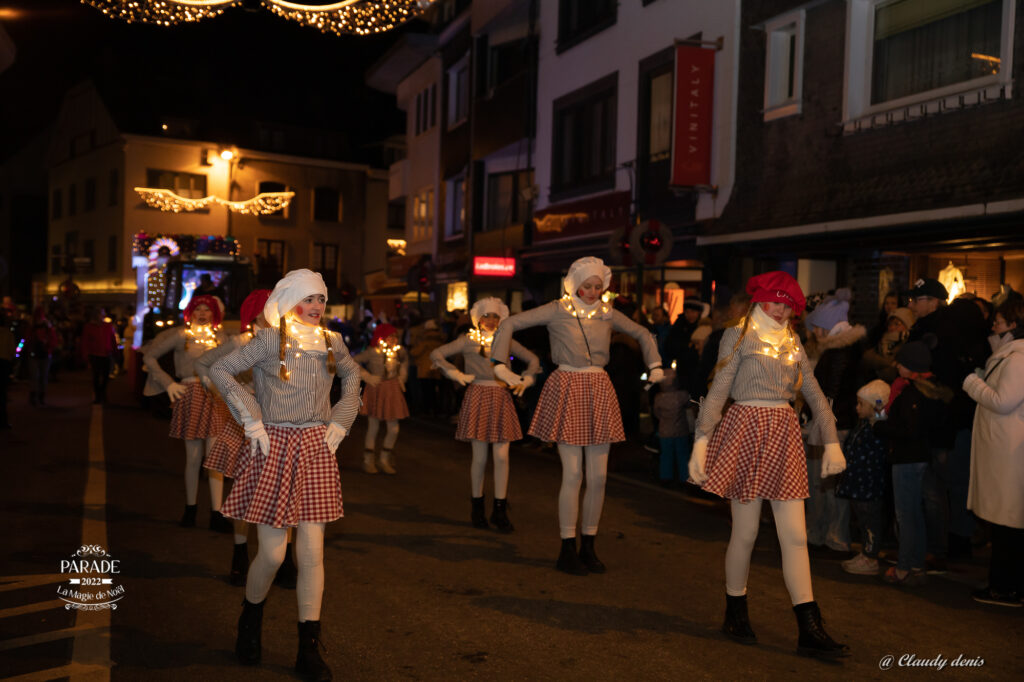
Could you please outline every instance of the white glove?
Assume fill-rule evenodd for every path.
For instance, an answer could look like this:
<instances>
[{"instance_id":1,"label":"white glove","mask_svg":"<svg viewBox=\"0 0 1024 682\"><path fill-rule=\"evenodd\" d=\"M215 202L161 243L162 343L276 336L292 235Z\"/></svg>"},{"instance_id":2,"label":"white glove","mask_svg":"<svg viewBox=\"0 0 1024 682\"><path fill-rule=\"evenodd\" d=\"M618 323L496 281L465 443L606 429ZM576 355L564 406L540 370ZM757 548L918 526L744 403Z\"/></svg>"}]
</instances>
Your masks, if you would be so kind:
<instances>
[{"instance_id":1,"label":"white glove","mask_svg":"<svg viewBox=\"0 0 1024 682\"><path fill-rule=\"evenodd\" d=\"M846 460L838 443L825 444L822 465L821 477L825 478L829 476L838 474L845 470L846 466Z\"/></svg>"},{"instance_id":2,"label":"white glove","mask_svg":"<svg viewBox=\"0 0 1024 682\"><path fill-rule=\"evenodd\" d=\"M383 381L382 377L377 376L365 371L361 372L361 377L367 385L376 387Z\"/></svg>"},{"instance_id":3,"label":"white glove","mask_svg":"<svg viewBox=\"0 0 1024 682\"><path fill-rule=\"evenodd\" d=\"M523 377L513 372L506 366L502 364L497 364L494 369L494 376L498 379L513 387L523 382Z\"/></svg>"},{"instance_id":4,"label":"white glove","mask_svg":"<svg viewBox=\"0 0 1024 682\"><path fill-rule=\"evenodd\" d=\"M648 380L651 384L655 384L659 383L664 380L664 372L662 368L658 367L650 371Z\"/></svg>"},{"instance_id":5,"label":"white glove","mask_svg":"<svg viewBox=\"0 0 1024 682\"><path fill-rule=\"evenodd\" d=\"M522 378L522 383L514 386L512 390L514 395L521 396L525 391L527 389L535 383L535 379L533 375L524 375Z\"/></svg>"},{"instance_id":6,"label":"white glove","mask_svg":"<svg viewBox=\"0 0 1024 682\"><path fill-rule=\"evenodd\" d=\"M197 383L200 381L197 376L193 375L182 379L180 383L185 385Z\"/></svg>"},{"instance_id":7,"label":"white glove","mask_svg":"<svg viewBox=\"0 0 1024 682\"><path fill-rule=\"evenodd\" d=\"M170 399L171 403L175 402L186 394L188 390L186 386L181 383L173 382L167 386L166 391Z\"/></svg>"},{"instance_id":8,"label":"white glove","mask_svg":"<svg viewBox=\"0 0 1024 682\"><path fill-rule=\"evenodd\" d=\"M269 455L270 445L270 440L262 421L255 421L251 422L247 422L244 426L245 437L250 440L250 446L254 455L257 451L257 447L261 448L265 455Z\"/></svg>"},{"instance_id":9,"label":"white glove","mask_svg":"<svg viewBox=\"0 0 1024 682\"><path fill-rule=\"evenodd\" d=\"M471 383L475 380L475 376L473 375L466 374L456 369L457 370L452 370L447 373L448 377L454 382L460 384L461 386L465 386Z\"/></svg>"},{"instance_id":10,"label":"white glove","mask_svg":"<svg viewBox=\"0 0 1024 682\"><path fill-rule=\"evenodd\" d=\"M338 424L331 422L328 426L324 436L324 440L329 450L333 453L335 453L340 443L347 434L346 430Z\"/></svg>"},{"instance_id":11,"label":"white glove","mask_svg":"<svg viewBox=\"0 0 1024 682\"><path fill-rule=\"evenodd\" d=\"M704 483L708 478L705 470L708 440L706 436L702 436L696 440L693 446L689 461L688 471L690 479L699 485Z\"/></svg>"}]
</instances>

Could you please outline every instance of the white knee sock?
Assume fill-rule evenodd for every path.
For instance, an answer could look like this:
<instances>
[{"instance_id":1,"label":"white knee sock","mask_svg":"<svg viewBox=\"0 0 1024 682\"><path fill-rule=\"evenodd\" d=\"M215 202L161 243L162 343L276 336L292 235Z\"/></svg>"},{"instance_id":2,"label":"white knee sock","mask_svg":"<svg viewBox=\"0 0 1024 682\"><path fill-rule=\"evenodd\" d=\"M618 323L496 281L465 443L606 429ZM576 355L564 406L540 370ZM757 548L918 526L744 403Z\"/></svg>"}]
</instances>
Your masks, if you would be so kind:
<instances>
[{"instance_id":1,"label":"white knee sock","mask_svg":"<svg viewBox=\"0 0 1024 682\"><path fill-rule=\"evenodd\" d=\"M579 492L582 481L583 447L559 443L558 450L562 464L562 481L559 496L559 530L561 539L575 538L579 503Z\"/></svg>"},{"instance_id":2,"label":"white knee sock","mask_svg":"<svg viewBox=\"0 0 1024 682\"><path fill-rule=\"evenodd\" d=\"M586 475L587 483L583 501L583 513L581 529L581 534L596 535L603 507L607 475L607 468L610 444L599 444L585 447Z\"/></svg>"},{"instance_id":3,"label":"white knee sock","mask_svg":"<svg viewBox=\"0 0 1024 682\"><path fill-rule=\"evenodd\" d=\"M259 523L257 530L259 544L258 551L249 568L246 585L245 596L250 603L256 604L262 602L266 597L278 569L284 560L287 542L287 529L274 527Z\"/></svg>"},{"instance_id":4,"label":"white knee sock","mask_svg":"<svg viewBox=\"0 0 1024 682\"><path fill-rule=\"evenodd\" d=\"M223 497L223 493L224 481L223 474L209 468L207 471L210 490L211 508L214 511L220 511Z\"/></svg>"},{"instance_id":5,"label":"white knee sock","mask_svg":"<svg viewBox=\"0 0 1024 682\"><path fill-rule=\"evenodd\" d=\"M805 512L803 500L784 500L771 502L781 550L784 580L793 605L814 601L807 548Z\"/></svg>"},{"instance_id":6,"label":"white knee sock","mask_svg":"<svg viewBox=\"0 0 1024 682\"><path fill-rule=\"evenodd\" d=\"M324 577L323 554L325 523L300 523L296 531L294 548L298 572L296 590L298 605L298 622L319 621L324 587Z\"/></svg>"},{"instance_id":7,"label":"white knee sock","mask_svg":"<svg viewBox=\"0 0 1024 682\"><path fill-rule=\"evenodd\" d=\"M364 444L365 449L373 451L376 447L376 439L380 421L373 417L368 417L368 422L367 431Z\"/></svg>"},{"instance_id":8,"label":"white knee sock","mask_svg":"<svg viewBox=\"0 0 1024 682\"><path fill-rule=\"evenodd\" d=\"M742 503L737 500L731 500L732 529L725 557L726 593L731 596L744 596L746 592L750 561L759 528L762 500L758 498L748 503Z\"/></svg>"},{"instance_id":9,"label":"white knee sock","mask_svg":"<svg viewBox=\"0 0 1024 682\"><path fill-rule=\"evenodd\" d=\"M200 470L203 458L203 453L204 441L196 439L194 440L185 440L186 460L184 478L185 476L186 504L194 506L197 502L198 485Z\"/></svg>"},{"instance_id":10,"label":"white knee sock","mask_svg":"<svg viewBox=\"0 0 1024 682\"><path fill-rule=\"evenodd\" d=\"M235 519L233 519L232 522L234 533L234 544L240 544L247 543L248 535L248 526L247 522Z\"/></svg>"},{"instance_id":11,"label":"white knee sock","mask_svg":"<svg viewBox=\"0 0 1024 682\"><path fill-rule=\"evenodd\" d=\"M493 455L494 497L497 499L506 499L508 494L509 472L509 451L510 443L506 441L504 442L494 443L492 446Z\"/></svg>"},{"instance_id":12,"label":"white knee sock","mask_svg":"<svg viewBox=\"0 0 1024 682\"><path fill-rule=\"evenodd\" d=\"M386 423L386 433L383 442L382 450L392 450L399 434L399 420L388 420Z\"/></svg>"},{"instance_id":13,"label":"white knee sock","mask_svg":"<svg viewBox=\"0 0 1024 682\"><path fill-rule=\"evenodd\" d=\"M488 448L488 443L472 439L471 444L472 449L471 474L471 497L477 498L482 496L487 462Z\"/></svg>"}]
</instances>

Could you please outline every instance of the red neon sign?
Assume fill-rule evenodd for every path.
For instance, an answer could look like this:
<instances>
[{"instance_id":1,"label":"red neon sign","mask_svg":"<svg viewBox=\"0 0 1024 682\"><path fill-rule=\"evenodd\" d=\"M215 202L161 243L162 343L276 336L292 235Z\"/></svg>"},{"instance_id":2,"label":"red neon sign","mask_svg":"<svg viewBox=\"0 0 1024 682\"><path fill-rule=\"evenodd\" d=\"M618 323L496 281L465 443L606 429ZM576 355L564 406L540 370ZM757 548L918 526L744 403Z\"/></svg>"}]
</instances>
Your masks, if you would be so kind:
<instances>
[{"instance_id":1,"label":"red neon sign","mask_svg":"<svg viewBox=\"0 0 1024 682\"><path fill-rule=\"evenodd\" d=\"M473 275L483 276L514 277L516 272L516 265L515 258L495 257L474 257L473 264Z\"/></svg>"}]
</instances>

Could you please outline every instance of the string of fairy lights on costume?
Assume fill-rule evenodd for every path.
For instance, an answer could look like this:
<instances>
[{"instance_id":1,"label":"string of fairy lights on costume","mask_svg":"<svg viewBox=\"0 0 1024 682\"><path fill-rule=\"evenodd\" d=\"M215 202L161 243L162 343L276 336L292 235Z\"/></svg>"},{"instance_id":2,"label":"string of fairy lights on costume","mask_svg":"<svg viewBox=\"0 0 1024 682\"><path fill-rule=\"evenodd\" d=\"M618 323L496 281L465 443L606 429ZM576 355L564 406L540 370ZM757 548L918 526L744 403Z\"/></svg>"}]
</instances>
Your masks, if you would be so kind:
<instances>
[{"instance_id":1,"label":"string of fairy lights on costume","mask_svg":"<svg viewBox=\"0 0 1024 682\"><path fill-rule=\"evenodd\" d=\"M212 204L222 205L234 212L246 215L269 215L287 208L295 192L271 192L261 193L246 201L235 201L223 199L212 195L197 199L183 197L167 189L136 187L134 189L142 198L148 206L167 212L181 213L205 209Z\"/></svg>"},{"instance_id":2,"label":"string of fairy lights on costume","mask_svg":"<svg viewBox=\"0 0 1024 682\"><path fill-rule=\"evenodd\" d=\"M385 32L421 14L433 4L434 0L344 0L336 2L315 4L294 2L286 0L258 0L263 7L283 18L315 28L326 33L367 35ZM243 0L82 0L80 1L99 10L105 15L130 23L144 23L168 26L194 22L218 16L228 9L243 6Z\"/></svg>"},{"instance_id":3,"label":"string of fairy lights on costume","mask_svg":"<svg viewBox=\"0 0 1024 682\"><path fill-rule=\"evenodd\" d=\"M782 338L777 341L772 340L766 330L762 329L755 319L750 318L749 327L764 345L755 352L759 354L780 360L787 365L792 365L799 360L801 349L795 340L795 336L788 325Z\"/></svg>"},{"instance_id":4,"label":"string of fairy lights on costume","mask_svg":"<svg viewBox=\"0 0 1024 682\"><path fill-rule=\"evenodd\" d=\"M307 345L301 341L301 328L296 325L303 323L298 323L289 318L287 321L288 326L287 331L286 349L294 353L294 358L300 358L302 351L319 350L319 344L313 344ZM322 333L326 349L330 342L327 329L319 326L318 331ZM298 350L291 350L297 346Z\"/></svg>"},{"instance_id":5,"label":"string of fairy lights on costume","mask_svg":"<svg viewBox=\"0 0 1024 682\"><path fill-rule=\"evenodd\" d=\"M485 357L489 357L491 353L491 348L494 337L494 332L488 335L476 328L471 328L467 333L468 338L481 346L480 353Z\"/></svg>"},{"instance_id":6,"label":"string of fairy lights on costume","mask_svg":"<svg viewBox=\"0 0 1024 682\"><path fill-rule=\"evenodd\" d=\"M564 294L560 302L564 309L573 316L583 319L591 319L599 314L603 316L610 312L611 308L602 300L601 304L596 307L592 310L588 312L584 311L578 311L573 303L572 298L569 294Z\"/></svg>"},{"instance_id":7,"label":"string of fairy lights on costume","mask_svg":"<svg viewBox=\"0 0 1024 682\"><path fill-rule=\"evenodd\" d=\"M216 348L219 344L219 340L217 336L217 331L221 329L220 325L215 326L211 325L194 325L190 323L185 328L186 342L198 345L208 349Z\"/></svg>"}]
</instances>

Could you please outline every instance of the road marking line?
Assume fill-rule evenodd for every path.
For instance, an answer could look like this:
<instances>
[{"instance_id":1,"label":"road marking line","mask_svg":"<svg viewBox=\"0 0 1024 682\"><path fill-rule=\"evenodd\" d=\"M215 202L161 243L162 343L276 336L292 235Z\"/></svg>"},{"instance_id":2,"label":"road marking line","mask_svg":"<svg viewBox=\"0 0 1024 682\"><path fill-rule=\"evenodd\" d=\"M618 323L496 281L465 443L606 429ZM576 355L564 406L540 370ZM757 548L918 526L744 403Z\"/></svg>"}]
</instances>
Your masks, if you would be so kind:
<instances>
[{"instance_id":1,"label":"road marking line","mask_svg":"<svg viewBox=\"0 0 1024 682\"><path fill-rule=\"evenodd\" d=\"M58 599L42 602L4 609L0 609L0 619L18 616L26 614L60 608L63 608L65 601Z\"/></svg>"},{"instance_id":2,"label":"road marking line","mask_svg":"<svg viewBox=\"0 0 1024 682\"><path fill-rule=\"evenodd\" d=\"M106 669L96 665L86 665L73 663L52 669L36 671L18 676L5 678L6 682L44 682L65 677L71 677L84 680L100 679L94 675L103 675Z\"/></svg>"},{"instance_id":3,"label":"road marking line","mask_svg":"<svg viewBox=\"0 0 1024 682\"><path fill-rule=\"evenodd\" d=\"M77 639L78 634L96 630L101 627L97 625L77 625L73 627L30 635L12 639L0 640L0 651L8 650L74 637Z\"/></svg>"},{"instance_id":4,"label":"road marking line","mask_svg":"<svg viewBox=\"0 0 1024 682\"><path fill-rule=\"evenodd\" d=\"M43 585L60 583L67 581L67 576L59 574L50 574L48 575L36 575L8 576L0 577L0 592L24 589Z\"/></svg>"}]
</instances>

